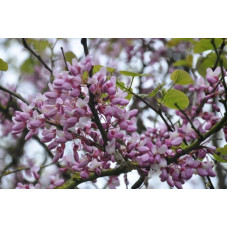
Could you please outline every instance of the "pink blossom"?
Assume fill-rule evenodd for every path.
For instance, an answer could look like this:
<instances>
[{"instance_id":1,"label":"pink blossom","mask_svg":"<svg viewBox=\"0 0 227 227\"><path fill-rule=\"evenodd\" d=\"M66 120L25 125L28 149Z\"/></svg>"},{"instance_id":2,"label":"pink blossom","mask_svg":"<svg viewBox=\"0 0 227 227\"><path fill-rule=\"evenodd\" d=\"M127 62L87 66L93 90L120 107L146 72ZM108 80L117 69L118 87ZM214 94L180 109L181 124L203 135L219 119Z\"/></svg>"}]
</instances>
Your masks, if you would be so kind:
<instances>
[{"instance_id":1,"label":"pink blossom","mask_svg":"<svg viewBox=\"0 0 227 227\"><path fill-rule=\"evenodd\" d=\"M182 144L183 140L181 137L180 137L173 139L171 142L173 146L178 146Z\"/></svg>"}]
</instances>

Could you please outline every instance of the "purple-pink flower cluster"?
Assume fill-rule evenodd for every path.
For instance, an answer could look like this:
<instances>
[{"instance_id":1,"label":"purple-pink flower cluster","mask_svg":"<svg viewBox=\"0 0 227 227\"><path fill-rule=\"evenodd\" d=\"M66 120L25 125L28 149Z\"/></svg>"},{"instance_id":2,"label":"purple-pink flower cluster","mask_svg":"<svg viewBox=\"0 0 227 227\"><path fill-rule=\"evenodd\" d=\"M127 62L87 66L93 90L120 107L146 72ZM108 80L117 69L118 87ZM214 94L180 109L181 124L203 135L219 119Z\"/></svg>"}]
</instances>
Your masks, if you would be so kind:
<instances>
[{"instance_id":1,"label":"purple-pink flower cluster","mask_svg":"<svg viewBox=\"0 0 227 227\"><path fill-rule=\"evenodd\" d=\"M92 58L88 56L78 63L75 59L68 66L69 71L60 72L54 72L54 80L49 85L49 90L43 94L38 94L29 106L21 102L21 111L16 111L13 120L12 134L17 135L27 128L26 140L30 138L35 134L42 133L41 141L47 144L54 156L52 161L55 163L64 158L66 143L71 141L74 160L68 161L62 172L69 170L79 172L81 178L88 179L92 171L100 176L103 170L111 168L112 163L116 165L116 152L120 153L125 162L129 162L137 169L147 175L153 171L161 171L160 178L162 182L166 181L170 186L179 188L195 174L202 176L215 176L213 169L214 163L207 157L214 152L215 148L209 146L208 141L202 146L179 158L174 162L168 163L169 159L179 154L190 144L213 127L221 119L214 113L220 113L220 108L214 103L214 97L224 96L224 88L219 82L220 67L214 71L207 69L207 82L202 78L196 83L187 87L189 95L193 93L196 97L197 102L192 105L192 111L186 111L191 123L180 110L175 111L180 120L180 124L174 124L174 131L168 131L166 125L162 124L155 128L149 127L143 134L138 134L136 117L138 113L138 109L127 110L126 106L130 103L127 97L128 93L121 89L117 84L117 78L103 67L91 77L87 77L93 66ZM108 141L104 141L95 121L93 114L89 106L90 97L88 93L92 93L95 99L95 107L102 125L107 135ZM111 177L108 183L112 189L118 186L118 181L115 177ZM209 105L213 108L214 112L209 112L200 107L201 103ZM52 185L58 186L64 182L60 179L52 179ZM30 186L17 185L21 188ZM226 137L226 126L224 132Z\"/></svg>"}]
</instances>

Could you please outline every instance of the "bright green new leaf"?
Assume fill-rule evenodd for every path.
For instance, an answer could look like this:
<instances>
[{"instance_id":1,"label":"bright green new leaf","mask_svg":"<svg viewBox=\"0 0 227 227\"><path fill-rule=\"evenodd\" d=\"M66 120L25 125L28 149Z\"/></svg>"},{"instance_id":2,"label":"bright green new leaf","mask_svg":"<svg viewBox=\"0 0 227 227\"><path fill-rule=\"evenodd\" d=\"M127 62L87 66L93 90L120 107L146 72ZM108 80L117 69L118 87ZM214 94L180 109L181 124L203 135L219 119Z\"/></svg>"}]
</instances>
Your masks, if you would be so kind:
<instances>
[{"instance_id":1,"label":"bright green new leaf","mask_svg":"<svg viewBox=\"0 0 227 227\"><path fill-rule=\"evenodd\" d=\"M170 47L178 45L180 42L191 42L194 40L191 38L172 38L169 42L168 40L167 46Z\"/></svg>"},{"instance_id":2,"label":"bright green new leaf","mask_svg":"<svg viewBox=\"0 0 227 227\"><path fill-rule=\"evenodd\" d=\"M176 104L178 105L181 110L182 108L182 110L187 108L189 104L189 99L184 93L180 91L175 89L171 89L165 94L162 101L164 105L170 108L174 109L178 109L178 106L177 108Z\"/></svg>"},{"instance_id":3,"label":"bright green new leaf","mask_svg":"<svg viewBox=\"0 0 227 227\"><path fill-rule=\"evenodd\" d=\"M69 51L65 53L65 58L67 63L68 61L71 65L72 62L72 59L77 57L76 56L72 51L71 51Z\"/></svg>"},{"instance_id":4,"label":"bright green new leaf","mask_svg":"<svg viewBox=\"0 0 227 227\"><path fill-rule=\"evenodd\" d=\"M152 76L149 74L145 74L147 73L141 74L128 71L119 71L120 74L127 76L134 76L132 77L139 76Z\"/></svg>"},{"instance_id":5,"label":"bright green new leaf","mask_svg":"<svg viewBox=\"0 0 227 227\"><path fill-rule=\"evenodd\" d=\"M217 148L216 150L217 154L213 154L214 159L218 162L222 162L227 163L227 145L226 145L222 148Z\"/></svg>"},{"instance_id":6,"label":"bright green new leaf","mask_svg":"<svg viewBox=\"0 0 227 227\"><path fill-rule=\"evenodd\" d=\"M116 86L122 89L125 89L125 83L121 81L119 81L117 80Z\"/></svg>"},{"instance_id":7,"label":"bright green new leaf","mask_svg":"<svg viewBox=\"0 0 227 227\"><path fill-rule=\"evenodd\" d=\"M176 67L183 66L192 67L193 57L192 55L188 55L186 58L186 59L179 60L174 63L173 66Z\"/></svg>"},{"instance_id":8,"label":"bright green new leaf","mask_svg":"<svg viewBox=\"0 0 227 227\"><path fill-rule=\"evenodd\" d=\"M107 70L108 71L112 74L116 69L114 68L108 67L106 68Z\"/></svg>"},{"instance_id":9,"label":"bright green new leaf","mask_svg":"<svg viewBox=\"0 0 227 227\"><path fill-rule=\"evenodd\" d=\"M130 101L132 99L133 95L132 93L129 93L134 91L132 89L131 87L130 90L130 92L127 93L129 94L124 98Z\"/></svg>"},{"instance_id":10,"label":"bright green new leaf","mask_svg":"<svg viewBox=\"0 0 227 227\"><path fill-rule=\"evenodd\" d=\"M181 59L183 60L179 60L173 63L173 66L176 67L183 66L187 66L187 62L186 59Z\"/></svg>"},{"instance_id":11,"label":"bright green new leaf","mask_svg":"<svg viewBox=\"0 0 227 227\"><path fill-rule=\"evenodd\" d=\"M31 58L27 58L29 59L26 59L20 67L21 72L24 73L29 74L33 74L34 72L34 63L32 59Z\"/></svg>"},{"instance_id":12,"label":"bright green new leaf","mask_svg":"<svg viewBox=\"0 0 227 227\"><path fill-rule=\"evenodd\" d=\"M139 76L152 76L152 75L145 73L141 74L137 75Z\"/></svg>"},{"instance_id":13,"label":"bright green new leaf","mask_svg":"<svg viewBox=\"0 0 227 227\"><path fill-rule=\"evenodd\" d=\"M132 99L133 95L131 92L133 92L132 88L129 89L129 92L127 89L124 82L117 80L116 86L118 87L122 90L123 90L129 94L124 98L130 101Z\"/></svg>"},{"instance_id":14,"label":"bright green new leaf","mask_svg":"<svg viewBox=\"0 0 227 227\"><path fill-rule=\"evenodd\" d=\"M205 57L200 57L197 61L196 68L197 70L200 75L205 76L206 74L207 67L208 68L212 68L214 65L216 61L217 57L215 53L213 52L209 54Z\"/></svg>"},{"instance_id":15,"label":"bright green new leaf","mask_svg":"<svg viewBox=\"0 0 227 227\"><path fill-rule=\"evenodd\" d=\"M223 55L221 55L220 58L222 60L223 66L226 70L227 67L227 58ZM219 64L217 65L220 65L220 61Z\"/></svg>"},{"instance_id":16,"label":"bright green new leaf","mask_svg":"<svg viewBox=\"0 0 227 227\"><path fill-rule=\"evenodd\" d=\"M0 71L7 71L8 69L8 64L0 58Z\"/></svg>"},{"instance_id":17,"label":"bright green new leaf","mask_svg":"<svg viewBox=\"0 0 227 227\"><path fill-rule=\"evenodd\" d=\"M184 85L193 84L193 81L190 75L190 74L183 70L179 69L175 70L171 75L171 80L174 81L175 84Z\"/></svg>"},{"instance_id":18,"label":"bright green new leaf","mask_svg":"<svg viewBox=\"0 0 227 227\"><path fill-rule=\"evenodd\" d=\"M93 74L94 74L100 71L100 69L104 67L105 66L99 65L94 65L93 68Z\"/></svg>"},{"instance_id":19,"label":"bright green new leaf","mask_svg":"<svg viewBox=\"0 0 227 227\"><path fill-rule=\"evenodd\" d=\"M105 66L100 65L96 65L94 66L93 67L93 74L94 74L100 71L100 69L104 67ZM106 70L112 74L116 69L110 67L106 67Z\"/></svg>"},{"instance_id":20,"label":"bright green new leaf","mask_svg":"<svg viewBox=\"0 0 227 227\"><path fill-rule=\"evenodd\" d=\"M160 89L160 85L154 89L151 93L145 94L138 94L138 96L140 96L142 98L150 97L151 98L155 96L159 90Z\"/></svg>"},{"instance_id":21,"label":"bright green new leaf","mask_svg":"<svg viewBox=\"0 0 227 227\"><path fill-rule=\"evenodd\" d=\"M41 53L45 51L47 47L51 47L51 45L47 39L33 39L30 38L26 39L26 40L29 45L32 45L36 52Z\"/></svg>"},{"instance_id":22,"label":"bright green new leaf","mask_svg":"<svg viewBox=\"0 0 227 227\"><path fill-rule=\"evenodd\" d=\"M42 39L41 38L38 42L34 43L34 47L38 52L42 52L45 51L48 46L50 47L51 45L48 40Z\"/></svg>"},{"instance_id":23,"label":"bright green new leaf","mask_svg":"<svg viewBox=\"0 0 227 227\"><path fill-rule=\"evenodd\" d=\"M140 74L128 71L119 71L120 74L127 76L142 76Z\"/></svg>"},{"instance_id":24,"label":"bright green new leaf","mask_svg":"<svg viewBox=\"0 0 227 227\"><path fill-rule=\"evenodd\" d=\"M212 44L211 41L213 39L201 39L195 44L194 49L194 53L200 53L204 51L211 50L213 50L214 49ZM214 40L216 48L218 48L221 44L223 40L220 38L215 38Z\"/></svg>"},{"instance_id":25,"label":"bright green new leaf","mask_svg":"<svg viewBox=\"0 0 227 227\"><path fill-rule=\"evenodd\" d=\"M84 72L82 76L83 81L86 82L87 82L89 75L87 71L84 71Z\"/></svg>"},{"instance_id":26,"label":"bright green new leaf","mask_svg":"<svg viewBox=\"0 0 227 227\"><path fill-rule=\"evenodd\" d=\"M160 89L162 89L163 85L164 87L164 82L163 84L159 84L152 92L148 94L148 97L153 97L157 94Z\"/></svg>"},{"instance_id":27,"label":"bright green new leaf","mask_svg":"<svg viewBox=\"0 0 227 227\"><path fill-rule=\"evenodd\" d=\"M186 59L187 65L188 67L192 67L193 60L193 56L191 55L187 55Z\"/></svg>"}]
</instances>

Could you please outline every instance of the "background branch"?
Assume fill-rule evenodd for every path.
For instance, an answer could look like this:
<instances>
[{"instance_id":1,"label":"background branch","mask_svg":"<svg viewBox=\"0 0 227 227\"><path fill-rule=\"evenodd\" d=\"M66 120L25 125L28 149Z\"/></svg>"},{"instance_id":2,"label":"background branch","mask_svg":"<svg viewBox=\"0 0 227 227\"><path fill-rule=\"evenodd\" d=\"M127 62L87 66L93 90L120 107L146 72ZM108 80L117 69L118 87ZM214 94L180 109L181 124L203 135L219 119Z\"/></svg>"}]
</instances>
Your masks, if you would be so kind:
<instances>
[{"instance_id":1,"label":"background branch","mask_svg":"<svg viewBox=\"0 0 227 227\"><path fill-rule=\"evenodd\" d=\"M51 68L50 70L50 67L44 62L42 58L33 51L28 45L25 38L22 38L22 42L24 47L31 52L31 54L35 56L43 65L52 75L53 72Z\"/></svg>"}]
</instances>

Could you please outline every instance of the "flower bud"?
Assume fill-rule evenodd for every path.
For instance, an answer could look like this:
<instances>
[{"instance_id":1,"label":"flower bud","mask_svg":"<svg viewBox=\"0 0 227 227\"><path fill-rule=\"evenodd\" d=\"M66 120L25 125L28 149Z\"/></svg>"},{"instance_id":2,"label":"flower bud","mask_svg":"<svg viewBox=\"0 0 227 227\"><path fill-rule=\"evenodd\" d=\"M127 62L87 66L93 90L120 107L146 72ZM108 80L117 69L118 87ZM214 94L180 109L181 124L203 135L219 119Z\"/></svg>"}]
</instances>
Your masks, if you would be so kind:
<instances>
[{"instance_id":1,"label":"flower bud","mask_svg":"<svg viewBox=\"0 0 227 227\"><path fill-rule=\"evenodd\" d=\"M181 137L176 137L178 138L173 139L171 142L173 146L178 146L182 144L183 140Z\"/></svg>"}]
</instances>

